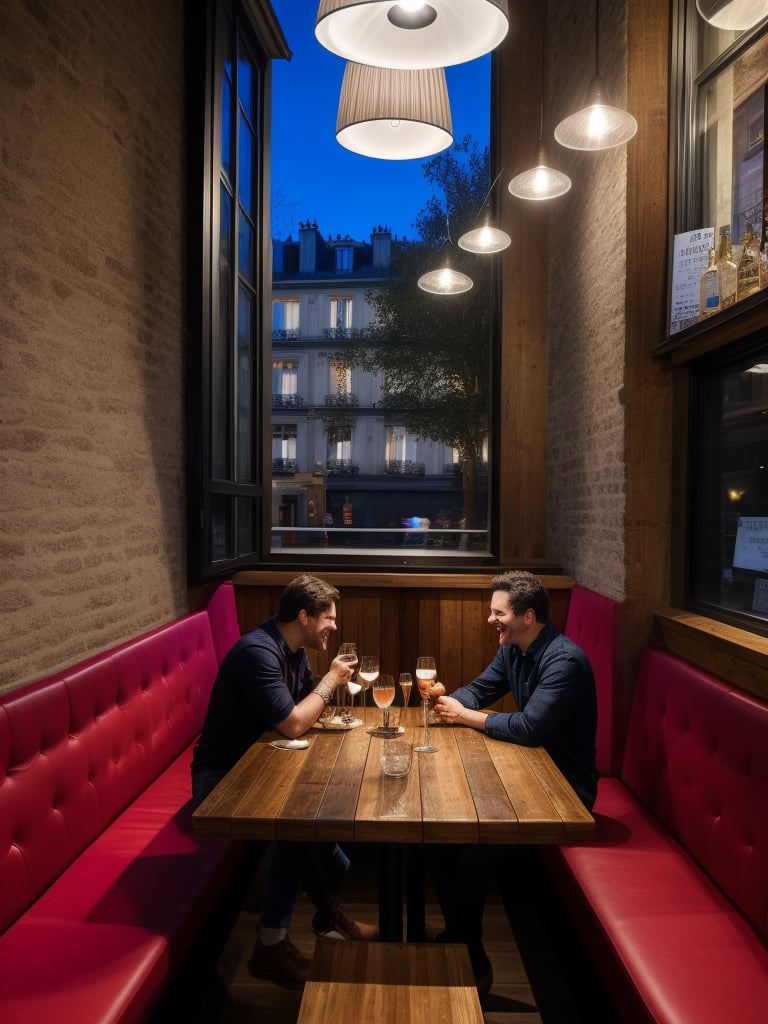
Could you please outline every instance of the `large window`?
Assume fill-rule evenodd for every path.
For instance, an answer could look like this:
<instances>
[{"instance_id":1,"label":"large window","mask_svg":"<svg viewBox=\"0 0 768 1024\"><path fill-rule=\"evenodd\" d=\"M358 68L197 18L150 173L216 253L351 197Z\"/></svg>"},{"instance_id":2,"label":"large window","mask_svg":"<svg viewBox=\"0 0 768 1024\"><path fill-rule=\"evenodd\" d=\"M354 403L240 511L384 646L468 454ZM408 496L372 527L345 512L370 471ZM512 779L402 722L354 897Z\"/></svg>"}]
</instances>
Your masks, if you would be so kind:
<instances>
[{"instance_id":1,"label":"large window","mask_svg":"<svg viewBox=\"0 0 768 1024\"><path fill-rule=\"evenodd\" d=\"M211 0L189 8L189 119L190 193L202 201L190 204L190 277L189 300L188 435L189 457L188 487L189 577L194 582L227 572L258 557L261 537L263 491L261 461L262 414L260 360L263 349L265 308L269 298L269 279L264 277L264 126L267 107L270 56L288 55L278 27L270 13L230 0Z\"/></svg>"}]
</instances>

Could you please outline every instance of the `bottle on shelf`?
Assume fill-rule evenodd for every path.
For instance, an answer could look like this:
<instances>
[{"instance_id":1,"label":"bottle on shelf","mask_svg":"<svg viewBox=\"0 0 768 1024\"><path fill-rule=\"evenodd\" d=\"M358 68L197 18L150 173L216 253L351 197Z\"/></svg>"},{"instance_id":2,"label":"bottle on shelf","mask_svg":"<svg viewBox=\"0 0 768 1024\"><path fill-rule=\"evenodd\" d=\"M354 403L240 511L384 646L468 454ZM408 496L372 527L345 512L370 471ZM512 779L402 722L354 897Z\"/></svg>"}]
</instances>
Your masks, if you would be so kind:
<instances>
[{"instance_id":1,"label":"bottle on shelf","mask_svg":"<svg viewBox=\"0 0 768 1024\"><path fill-rule=\"evenodd\" d=\"M768 287L768 241L766 241L760 254L759 259L759 287L762 288Z\"/></svg>"},{"instance_id":2,"label":"bottle on shelf","mask_svg":"<svg viewBox=\"0 0 768 1024\"><path fill-rule=\"evenodd\" d=\"M737 291L737 265L733 262L730 224L720 227L720 236L717 260L717 266L719 279L720 308L726 308L736 303Z\"/></svg>"},{"instance_id":3,"label":"bottle on shelf","mask_svg":"<svg viewBox=\"0 0 768 1024\"><path fill-rule=\"evenodd\" d=\"M700 319L709 316L720 310L721 306L720 302L719 277L716 261L715 249L710 249L708 266L701 275L700 282L700 300L699 311Z\"/></svg>"},{"instance_id":4,"label":"bottle on shelf","mask_svg":"<svg viewBox=\"0 0 768 1024\"><path fill-rule=\"evenodd\" d=\"M742 239L742 250L737 269L737 299L740 301L756 292L759 287L759 265L757 248L759 244L754 235L753 225L748 223Z\"/></svg>"}]
</instances>

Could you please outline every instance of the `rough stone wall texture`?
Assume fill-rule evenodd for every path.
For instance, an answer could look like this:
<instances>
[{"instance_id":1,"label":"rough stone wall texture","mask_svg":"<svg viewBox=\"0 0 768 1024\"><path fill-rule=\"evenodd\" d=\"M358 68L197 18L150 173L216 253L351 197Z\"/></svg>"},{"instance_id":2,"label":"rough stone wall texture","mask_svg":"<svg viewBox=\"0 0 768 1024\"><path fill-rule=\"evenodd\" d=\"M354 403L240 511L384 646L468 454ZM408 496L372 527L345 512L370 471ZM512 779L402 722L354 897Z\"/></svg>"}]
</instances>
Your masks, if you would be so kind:
<instances>
[{"instance_id":1,"label":"rough stone wall texture","mask_svg":"<svg viewBox=\"0 0 768 1024\"><path fill-rule=\"evenodd\" d=\"M0 7L0 559L0 689L11 688L129 638L186 611L183 421L183 331L184 93L182 0L67 0L6 0Z\"/></svg>"},{"instance_id":2,"label":"rough stone wall texture","mask_svg":"<svg viewBox=\"0 0 768 1024\"><path fill-rule=\"evenodd\" d=\"M568 150L552 142L551 158L573 181L571 192L553 203L550 225L550 280L549 325L550 351L548 447L548 556L562 564L564 571L581 583L618 600L624 599L625 419L622 388L624 375L626 237L626 146L596 153ZM559 120L581 107L595 68L595 5L573 0L549 0L549 117L552 130ZM614 105L624 106L626 89L626 0L605 0L600 4L599 43L600 72Z\"/></svg>"}]
</instances>

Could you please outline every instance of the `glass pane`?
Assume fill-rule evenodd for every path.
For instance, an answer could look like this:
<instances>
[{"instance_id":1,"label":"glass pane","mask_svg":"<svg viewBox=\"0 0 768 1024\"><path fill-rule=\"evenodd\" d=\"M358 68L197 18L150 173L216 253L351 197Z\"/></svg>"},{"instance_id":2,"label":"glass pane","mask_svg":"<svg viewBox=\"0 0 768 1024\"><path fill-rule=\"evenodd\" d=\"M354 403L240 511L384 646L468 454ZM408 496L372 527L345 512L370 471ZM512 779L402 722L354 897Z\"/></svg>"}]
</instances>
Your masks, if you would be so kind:
<instances>
[{"instance_id":1,"label":"glass pane","mask_svg":"<svg viewBox=\"0 0 768 1024\"><path fill-rule=\"evenodd\" d=\"M256 542L254 527L254 503L252 499L242 497L235 499L236 531L236 557L246 555L255 550Z\"/></svg>"},{"instance_id":2,"label":"glass pane","mask_svg":"<svg viewBox=\"0 0 768 1024\"><path fill-rule=\"evenodd\" d=\"M231 497L220 495L213 495L211 499L211 561L217 561L231 557L230 530Z\"/></svg>"},{"instance_id":3,"label":"glass pane","mask_svg":"<svg viewBox=\"0 0 768 1024\"><path fill-rule=\"evenodd\" d=\"M238 196L240 204L250 218L253 212L253 161L255 149L253 134L245 119L240 114L239 119L238 166Z\"/></svg>"},{"instance_id":4,"label":"glass pane","mask_svg":"<svg viewBox=\"0 0 768 1024\"><path fill-rule=\"evenodd\" d=\"M230 424L228 412L230 391L229 376L230 361L229 356L232 318L231 263L231 199L223 184L220 190L219 246L219 287L218 321L213 332L212 343L211 391L212 413L211 471L214 479L229 479L231 475L229 452Z\"/></svg>"},{"instance_id":5,"label":"glass pane","mask_svg":"<svg viewBox=\"0 0 768 1024\"><path fill-rule=\"evenodd\" d=\"M727 612L768 622L768 433L765 424L768 407L768 346L735 363L696 376L698 417L691 508L690 595L692 600Z\"/></svg>"},{"instance_id":6,"label":"glass pane","mask_svg":"<svg viewBox=\"0 0 768 1024\"><path fill-rule=\"evenodd\" d=\"M252 465L252 382L253 324L251 296L241 285L238 291L237 404L238 441L237 456L237 480L242 483L250 482L253 476Z\"/></svg>"},{"instance_id":7,"label":"glass pane","mask_svg":"<svg viewBox=\"0 0 768 1024\"><path fill-rule=\"evenodd\" d=\"M232 142L231 119L231 82L225 75L222 88L221 135L221 165L224 173L231 181Z\"/></svg>"},{"instance_id":8,"label":"glass pane","mask_svg":"<svg viewBox=\"0 0 768 1024\"><path fill-rule=\"evenodd\" d=\"M238 99L241 106L249 121L253 124L253 100L252 96L253 88L252 81L253 83L252 69L249 62L241 58L238 61Z\"/></svg>"},{"instance_id":9,"label":"glass pane","mask_svg":"<svg viewBox=\"0 0 768 1024\"><path fill-rule=\"evenodd\" d=\"M249 222L241 215L238 222L238 228L239 242L238 246L239 254L239 263L238 263L240 275L253 284L253 229Z\"/></svg>"}]
</instances>

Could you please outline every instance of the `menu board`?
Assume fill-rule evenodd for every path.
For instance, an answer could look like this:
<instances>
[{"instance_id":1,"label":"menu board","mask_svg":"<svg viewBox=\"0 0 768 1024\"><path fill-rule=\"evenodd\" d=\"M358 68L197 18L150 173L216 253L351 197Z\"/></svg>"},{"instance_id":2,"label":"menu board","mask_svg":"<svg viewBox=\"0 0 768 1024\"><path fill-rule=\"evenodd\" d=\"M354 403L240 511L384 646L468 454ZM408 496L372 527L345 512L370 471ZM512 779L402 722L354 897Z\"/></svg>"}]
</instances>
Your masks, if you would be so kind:
<instances>
[{"instance_id":1,"label":"menu board","mask_svg":"<svg viewBox=\"0 0 768 1024\"><path fill-rule=\"evenodd\" d=\"M733 567L755 571L768 573L768 517L741 517L738 522L733 560Z\"/></svg>"}]
</instances>

